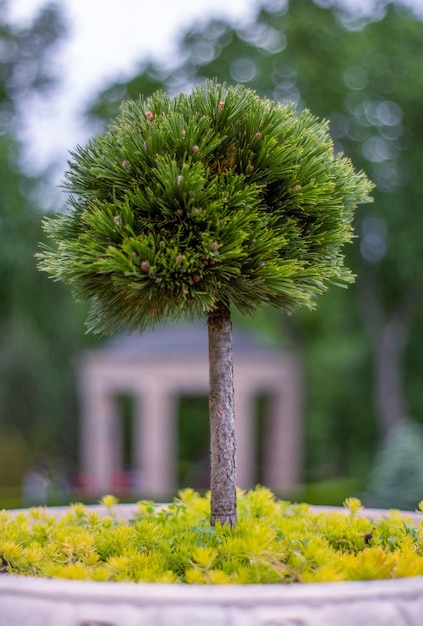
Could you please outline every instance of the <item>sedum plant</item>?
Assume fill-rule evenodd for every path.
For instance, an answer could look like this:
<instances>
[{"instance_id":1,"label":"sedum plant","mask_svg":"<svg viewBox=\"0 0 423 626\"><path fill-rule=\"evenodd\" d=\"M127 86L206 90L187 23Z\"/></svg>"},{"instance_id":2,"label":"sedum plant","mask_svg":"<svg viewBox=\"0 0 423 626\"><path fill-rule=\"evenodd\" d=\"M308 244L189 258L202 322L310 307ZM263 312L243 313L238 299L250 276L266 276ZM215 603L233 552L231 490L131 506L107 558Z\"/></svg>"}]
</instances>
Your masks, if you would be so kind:
<instances>
[{"instance_id":1,"label":"sedum plant","mask_svg":"<svg viewBox=\"0 0 423 626\"><path fill-rule=\"evenodd\" d=\"M41 508L15 513L7 511L0 512L0 571L27 576L103 581L203 584L270 584L401 578L423 574L423 520L393 510L377 520L362 514L360 501L355 498L346 499L344 511L334 509L330 513L309 509L308 505L278 501L269 490L259 486L254 491L238 493L239 509L238 524L232 529L218 521L214 528L209 525L210 505L209 496L201 496L191 490L184 490L168 507L160 508L149 502L139 502L134 508L132 520L118 519L115 508L116 500L109 495L102 500L106 511L75 504L64 510L62 516Z\"/></svg>"},{"instance_id":2,"label":"sedum plant","mask_svg":"<svg viewBox=\"0 0 423 626\"><path fill-rule=\"evenodd\" d=\"M371 185L363 173L356 173L346 157L334 153L326 122L319 121L307 110L297 114L292 105L282 105L262 98L243 86L228 87L212 81L173 98L160 91L146 100L124 102L117 118L105 133L73 151L66 177L66 188L71 194L67 212L46 220L44 226L53 243L40 254L40 268L71 286L77 298L92 300L89 329L97 332L140 331L164 319L206 317L209 332L211 463L211 524L219 520L232 526L236 519L236 478L232 349L230 306L236 307L244 314L252 314L265 303L285 312L312 305L315 297L332 284L347 284L353 278L343 264L343 245L352 239L352 222L355 205L368 201Z\"/></svg>"}]
</instances>

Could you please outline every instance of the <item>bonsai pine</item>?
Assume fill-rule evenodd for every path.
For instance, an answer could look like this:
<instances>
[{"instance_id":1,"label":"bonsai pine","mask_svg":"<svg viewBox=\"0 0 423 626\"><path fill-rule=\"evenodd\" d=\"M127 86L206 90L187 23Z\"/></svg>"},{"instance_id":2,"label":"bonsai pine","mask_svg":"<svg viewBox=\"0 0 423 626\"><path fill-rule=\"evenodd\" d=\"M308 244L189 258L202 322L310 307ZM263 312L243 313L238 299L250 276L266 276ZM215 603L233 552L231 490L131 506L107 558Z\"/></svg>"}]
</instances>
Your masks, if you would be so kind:
<instances>
[{"instance_id":1,"label":"bonsai pine","mask_svg":"<svg viewBox=\"0 0 423 626\"><path fill-rule=\"evenodd\" d=\"M292 105L281 105L262 98L244 86L229 87L210 80L187 95L181 94L173 98L160 91L146 100L124 102L116 120L105 133L72 152L65 186L70 193L69 211L45 220L44 227L55 245L40 252L40 268L71 286L77 298L92 300L88 329L99 332L140 331L163 319L207 317L209 338L211 454L211 525L219 520L232 526L236 520L236 475L231 326L230 307L235 306L244 314L253 314L261 304L270 304L282 311L292 311L302 305L312 307L315 296L325 290L330 283L345 284L353 279L343 264L343 244L351 240L354 206L368 201L371 184L363 173L356 173L348 159L334 153L326 122L319 121L306 110L297 115Z\"/></svg>"}]
</instances>

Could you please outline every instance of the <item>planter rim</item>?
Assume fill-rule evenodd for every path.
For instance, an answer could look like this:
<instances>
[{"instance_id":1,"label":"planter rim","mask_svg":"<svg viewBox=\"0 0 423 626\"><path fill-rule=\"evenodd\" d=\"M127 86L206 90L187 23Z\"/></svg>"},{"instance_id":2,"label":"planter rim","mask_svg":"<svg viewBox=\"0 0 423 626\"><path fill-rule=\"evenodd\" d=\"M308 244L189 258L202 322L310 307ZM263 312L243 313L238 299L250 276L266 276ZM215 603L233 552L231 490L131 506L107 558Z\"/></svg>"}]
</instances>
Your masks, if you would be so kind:
<instances>
[{"instance_id":1,"label":"planter rim","mask_svg":"<svg viewBox=\"0 0 423 626\"><path fill-rule=\"evenodd\" d=\"M423 512L407 510L397 509L393 507L388 509L365 507L354 514L365 517L376 518L382 517L391 511L398 511L401 515L412 518L417 522L423 522ZM46 506L42 505L33 507L10 509L5 509L14 515L23 513L27 513L33 508L37 509L39 508L44 510L51 515L61 515L70 510L71 505L57 506ZM110 509L121 519L131 519L136 511L137 503L119 503ZM311 511L326 513L337 512L348 514L349 512L345 507L341 506L319 505L309 505ZM105 515L110 515L110 510L100 504L83 504L87 510L98 512ZM171 503L157 503L156 505L159 509L164 508Z\"/></svg>"},{"instance_id":2,"label":"planter rim","mask_svg":"<svg viewBox=\"0 0 423 626\"><path fill-rule=\"evenodd\" d=\"M113 604L117 601L141 606L154 603L167 604L185 604L188 600L190 605L201 604L206 600L245 607L256 605L260 601L270 604L293 604L297 605L303 601L320 604L326 599L333 603L343 603L350 599L367 601L392 599L392 593L406 600L421 597L423 588L423 576L394 579L291 584L287 585L260 584L246 585L205 585L109 582L83 581L29 577L4 574L0 576L0 596L14 596L18 602L20 596L49 599L56 599L82 601L87 600Z\"/></svg>"}]
</instances>

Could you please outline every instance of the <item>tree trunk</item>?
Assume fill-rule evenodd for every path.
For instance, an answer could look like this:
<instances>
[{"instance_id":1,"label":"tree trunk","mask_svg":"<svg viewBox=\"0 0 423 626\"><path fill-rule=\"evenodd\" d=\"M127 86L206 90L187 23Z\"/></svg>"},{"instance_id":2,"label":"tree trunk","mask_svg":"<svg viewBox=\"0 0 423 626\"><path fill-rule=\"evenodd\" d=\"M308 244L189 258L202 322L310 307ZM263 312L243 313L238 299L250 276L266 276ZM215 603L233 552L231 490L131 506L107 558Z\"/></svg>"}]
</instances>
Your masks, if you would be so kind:
<instances>
[{"instance_id":1,"label":"tree trunk","mask_svg":"<svg viewBox=\"0 0 423 626\"><path fill-rule=\"evenodd\" d=\"M358 286L359 308L373 349L374 369L374 396L381 437L385 437L389 431L398 425L403 419L408 417L407 403L403 387L402 375L403 371L403 358L407 340L409 323L421 297L419 286L412 284L403 293L389 312L384 305L383 299L379 290L376 272L369 269L359 272L360 278L357 282Z\"/></svg>"},{"instance_id":2,"label":"tree trunk","mask_svg":"<svg viewBox=\"0 0 423 626\"><path fill-rule=\"evenodd\" d=\"M210 481L211 493L211 514L210 522L213 527L218 519L223 524L235 525L236 520L236 451L234 405L233 376L232 331L229 307L221 301L208 316L209 358L209 402L210 424L210 449L211 471Z\"/></svg>"},{"instance_id":3,"label":"tree trunk","mask_svg":"<svg viewBox=\"0 0 423 626\"><path fill-rule=\"evenodd\" d=\"M390 319L385 322L380 330L380 334L375 356L375 377L376 383L375 387L376 403L380 417L381 432L384 437L397 426L399 422L408 416L402 382L403 356L407 333L407 324L405 320Z\"/></svg>"}]
</instances>

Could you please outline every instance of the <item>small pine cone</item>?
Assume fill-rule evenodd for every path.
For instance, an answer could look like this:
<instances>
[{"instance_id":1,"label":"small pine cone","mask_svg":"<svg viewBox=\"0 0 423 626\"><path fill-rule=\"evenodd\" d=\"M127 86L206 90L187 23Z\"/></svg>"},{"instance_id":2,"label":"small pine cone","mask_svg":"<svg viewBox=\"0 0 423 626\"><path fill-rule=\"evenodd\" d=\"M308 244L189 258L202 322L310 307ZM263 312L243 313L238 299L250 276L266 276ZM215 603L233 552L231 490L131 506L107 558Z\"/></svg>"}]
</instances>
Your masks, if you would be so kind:
<instances>
[{"instance_id":1,"label":"small pine cone","mask_svg":"<svg viewBox=\"0 0 423 626\"><path fill-rule=\"evenodd\" d=\"M226 104L222 101L220 101L218 105L218 110L221 111L222 111L225 105Z\"/></svg>"},{"instance_id":2,"label":"small pine cone","mask_svg":"<svg viewBox=\"0 0 423 626\"><path fill-rule=\"evenodd\" d=\"M150 267L150 266L149 262L145 260L140 265L141 270L146 273L147 273Z\"/></svg>"},{"instance_id":3,"label":"small pine cone","mask_svg":"<svg viewBox=\"0 0 423 626\"><path fill-rule=\"evenodd\" d=\"M151 111L147 111L146 110L145 115L148 121L152 122L154 120L154 116L152 112Z\"/></svg>"},{"instance_id":4,"label":"small pine cone","mask_svg":"<svg viewBox=\"0 0 423 626\"><path fill-rule=\"evenodd\" d=\"M194 145L192 148L192 152L194 153L198 152L199 148L199 146L198 145Z\"/></svg>"}]
</instances>

